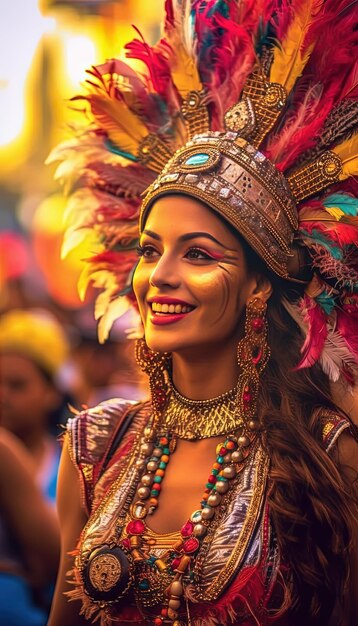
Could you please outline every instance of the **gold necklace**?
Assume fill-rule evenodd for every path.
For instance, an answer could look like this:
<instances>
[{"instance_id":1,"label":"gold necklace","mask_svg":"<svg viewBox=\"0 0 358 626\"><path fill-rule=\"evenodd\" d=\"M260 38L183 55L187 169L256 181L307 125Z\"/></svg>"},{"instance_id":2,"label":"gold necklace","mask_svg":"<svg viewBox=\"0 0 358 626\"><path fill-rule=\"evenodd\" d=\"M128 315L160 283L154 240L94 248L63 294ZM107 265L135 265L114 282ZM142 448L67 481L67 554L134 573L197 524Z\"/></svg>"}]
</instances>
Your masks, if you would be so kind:
<instances>
[{"instance_id":1,"label":"gold necklace","mask_svg":"<svg viewBox=\"0 0 358 626\"><path fill-rule=\"evenodd\" d=\"M175 387L171 384L171 391L167 407L161 422L161 427L179 438L189 440L197 440L221 435L236 431L243 423L242 419L237 416L237 388L232 389L214 398L206 400L195 400L189 399L181 395Z\"/></svg>"}]
</instances>

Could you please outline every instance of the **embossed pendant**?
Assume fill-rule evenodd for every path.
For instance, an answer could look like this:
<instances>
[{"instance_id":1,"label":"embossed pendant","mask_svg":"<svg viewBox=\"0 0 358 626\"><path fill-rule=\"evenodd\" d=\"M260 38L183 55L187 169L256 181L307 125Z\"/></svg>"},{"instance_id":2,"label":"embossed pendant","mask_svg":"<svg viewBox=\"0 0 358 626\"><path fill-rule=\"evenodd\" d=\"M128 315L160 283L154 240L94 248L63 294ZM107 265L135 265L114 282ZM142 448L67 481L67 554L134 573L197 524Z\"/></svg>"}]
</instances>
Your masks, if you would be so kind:
<instances>
[{"instance_id":1,"label":"embossed pendant","mask_svg":"<svg viewBox=\"0 0 358 626\"><path fill-rule=\"evenodd\" d=\"M97 602L114 602L124 597L133 583L133 577L130 559L119 546L104 545L92 552L86 564L82 570L82 574L85 591L90 598Z\"/></svg>"}]
</instances>

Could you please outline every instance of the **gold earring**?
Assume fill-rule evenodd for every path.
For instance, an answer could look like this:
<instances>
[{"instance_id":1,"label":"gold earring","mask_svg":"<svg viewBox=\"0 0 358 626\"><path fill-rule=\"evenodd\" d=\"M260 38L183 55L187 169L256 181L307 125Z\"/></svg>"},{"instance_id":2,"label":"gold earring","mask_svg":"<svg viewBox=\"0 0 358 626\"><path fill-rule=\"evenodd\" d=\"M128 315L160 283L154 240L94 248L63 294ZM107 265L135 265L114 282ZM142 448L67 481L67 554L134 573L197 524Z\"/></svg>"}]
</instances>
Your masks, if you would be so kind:
<instances>
[{"instance_id":1,"label":"gold earring","mask_svg":"<svg viewBox=\"0 0 358 626\"><path fill-rule=\"evenodd\" d=\"M238 418L243 424L243 431L240 444L249 446L254 436L254 434L259 428L259 422L257 414L257 401L259 389L260 377L264 370L268 362L270 355L270 350L267 342L268 328L266 317L266 311L267 307L266 302L256 297L249 301L246 307L246 313L244 337L239 341L237 349L237 358L241 372L239 378L237 392L237 402Z\"/></svg>"},{"instance_id":2,"label":"gold earring","mask_svg":"<svg viewBox=\"0 0 358 626\"><path fill-rule=\"evenodd\" d=\"M141 338L136 341L135 350L135 355L137 363L142 370L148 375L151 394L155 425L157 424L163 413L167 405L169 397L171 391L169 374L171 354L166 352L162 353L151 350L146 343L145 338Z\"/></svg>"}]
</instances>

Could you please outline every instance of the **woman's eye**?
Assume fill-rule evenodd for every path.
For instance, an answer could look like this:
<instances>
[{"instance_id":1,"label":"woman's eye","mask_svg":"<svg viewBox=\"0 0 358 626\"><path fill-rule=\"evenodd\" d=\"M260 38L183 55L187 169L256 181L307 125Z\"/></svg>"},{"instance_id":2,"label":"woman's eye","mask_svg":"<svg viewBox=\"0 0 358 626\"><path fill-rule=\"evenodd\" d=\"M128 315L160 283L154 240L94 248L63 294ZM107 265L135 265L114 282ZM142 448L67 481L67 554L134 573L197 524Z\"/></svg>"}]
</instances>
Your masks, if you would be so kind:
<instances>
[{"instance_id":1,"label":"woman's eye","mask_svg":"<svg viewBox=\"0 0 358 626\"><path fill-rule=\"evenodd\" d=\"M149 259L158 254L156 250L153 246L146 244L148 245L140 246L140 244L137 248L137 253L139 257L143 257L144 258Z\"/></svg>"},{"instance_id":2,"label":"woman's eye","mask_svg":"<svg viewBox=\"0 0 358 626\"><path fill-rule=\"evenodd\" d=\"M198 248L192 248L186 253L185 257L191 260L213 260L213 259L209 254L202 250Z\"/></svg>"}]
</instances>

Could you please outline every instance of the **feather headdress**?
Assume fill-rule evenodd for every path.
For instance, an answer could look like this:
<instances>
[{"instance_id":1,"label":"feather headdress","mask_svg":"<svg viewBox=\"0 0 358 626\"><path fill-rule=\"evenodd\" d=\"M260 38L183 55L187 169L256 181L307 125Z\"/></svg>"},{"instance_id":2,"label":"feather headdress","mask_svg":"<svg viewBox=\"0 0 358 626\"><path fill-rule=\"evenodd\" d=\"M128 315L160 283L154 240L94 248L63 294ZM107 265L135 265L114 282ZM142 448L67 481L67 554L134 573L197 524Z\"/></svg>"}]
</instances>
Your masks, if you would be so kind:
<instances>
[{"instance_id":1,"label":"feather headdress","mask_svg":"<svg viewBox=\"0 0 358 626\"><path fill-rule=\"evenodd\" d=\"M356 0L166 0L163 36L156 45L150 46L137 30L135 39L126 46L127 58L141 60L144 71L136 73L128 63L113 59L88 71L87 92L73 99L85 104L87 125L70 141L55 149L49 160L61 160L56 175L63 181L70 196L67 214L69 228L64 247L64 253L79 243L86 228L98 233L98 244L81 279L82 291L90 281L103 290L95 310L100 320L101 341L107 337L112 320L132 301L131 278L135 262L140 206L144 212L158 194L174 190L178 180L188 185L188 193L200 195L194 179L211 183L217 172L215 162L209 174L207 166L195 165L194 178L187 175L191 165L190 157L209 144L220 153L232 175L207 203L225 216L225 202L240 212L236 227L273 271L286 279L305 280L308 284L303 298L286 306L301 328L304 338L300 367L308 367L318 361L333 381L343 375L350 382L358 363L358 203L355 176L358 172L358 86ZM239 171L252 173L259 209L244 200L245 189L237 196L239 184L231 182ZM289 261L299 253L306 259L305 275Z\"/></svg>"}]
</instances>

